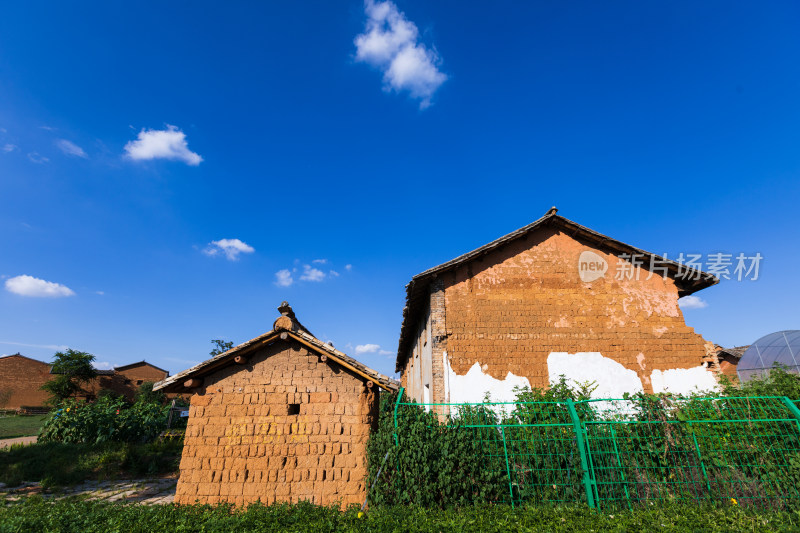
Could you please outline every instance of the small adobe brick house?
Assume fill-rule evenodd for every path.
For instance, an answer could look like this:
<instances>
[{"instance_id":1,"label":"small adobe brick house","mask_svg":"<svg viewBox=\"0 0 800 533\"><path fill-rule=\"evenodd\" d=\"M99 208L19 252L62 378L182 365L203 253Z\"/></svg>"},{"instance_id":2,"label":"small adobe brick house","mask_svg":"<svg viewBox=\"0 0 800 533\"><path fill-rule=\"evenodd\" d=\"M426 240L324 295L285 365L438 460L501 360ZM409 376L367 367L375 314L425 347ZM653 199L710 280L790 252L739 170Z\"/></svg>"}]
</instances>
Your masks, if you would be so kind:
<instances>
[{"instance_id":1,"label":"small adobe brick house","mask_svg":"<svg viewBox=\"0 0 800 533\"><path fill-rule=\"evenodd\" d=\"M562 217L553 207L544 217L493 242L415 276L408 286L395 370L401 373L401 382L410 397L424 403L481 401L488 391L494 401L513 401L515 386L545 387L562 375L576 383L596 381L595 397L619 397L626 392L685 392L716 388L714 373L703 366L705 340L686 325L677 299L718 283L717 277L666 259L605 236Z\"/></svg>"},{"instance_id":2,"label":"small adobe brick house","mask_svg":"<svg viewBox=\"0 0 800 533\"><path fill-rule=\"evenodd\" d=\"M309 501L322 505L360 503L366 495L366 444L371 431L377 425L379 390L393 391L399 387L397 382L380 374L316 338L299 322L289 304L284 301L279 308L281 314L270 331L156 384L153 389L173 393L192 392L175 502L183 504L229 502L239 505L259 501L263 503Z\"/></svg>"}]
</instances>

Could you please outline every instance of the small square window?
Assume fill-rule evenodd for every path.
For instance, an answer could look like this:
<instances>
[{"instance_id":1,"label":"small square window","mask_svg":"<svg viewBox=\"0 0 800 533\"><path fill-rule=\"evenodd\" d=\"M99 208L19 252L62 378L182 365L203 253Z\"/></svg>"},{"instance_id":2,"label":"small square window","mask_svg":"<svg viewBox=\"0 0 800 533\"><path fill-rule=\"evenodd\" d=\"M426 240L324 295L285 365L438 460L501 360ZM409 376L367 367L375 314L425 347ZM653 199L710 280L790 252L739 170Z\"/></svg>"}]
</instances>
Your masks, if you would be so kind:
<instances>
[{"instance_id":1,"label":"small square window","mask_svg":"<svg viewBox=\"0 0 800 533\"><path fill-rule=\"evenodd\" d=\"M291 415L299 415L300 409L300 404L289 404L288 407L288 414Z\"/></svg>"}]
</instances>

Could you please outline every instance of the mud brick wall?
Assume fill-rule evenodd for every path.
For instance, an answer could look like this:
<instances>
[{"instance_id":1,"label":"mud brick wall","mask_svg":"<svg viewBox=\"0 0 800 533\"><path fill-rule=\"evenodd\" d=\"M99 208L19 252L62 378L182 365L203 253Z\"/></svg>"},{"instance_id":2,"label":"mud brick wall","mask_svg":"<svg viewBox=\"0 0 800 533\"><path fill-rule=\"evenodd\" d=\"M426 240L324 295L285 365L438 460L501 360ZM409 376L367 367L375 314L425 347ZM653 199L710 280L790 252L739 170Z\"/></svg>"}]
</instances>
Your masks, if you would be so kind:
<instances>
[{"instance_id":1,"label":"mud brick wall","mask_svg":"<svg viewBox=\"0 0 800 533\"><path fill-rule=\"evenodd\" d=\"M14 409L24 406L38 407L44 405L49 396L47 392L40 390L41 386L51 379L49 364L17 355L0 358L0 394L10 390L11 395L5 405L0 405L3 408Z\"/></svg>"},{"instance_id":2,"label":"mud brick wall","mask_svg":"<svg viewBox=\"0 0 800 533\"><path fill-rule=\"evenodd\" d=\"M653 392L649 377L654 370L698 367L705 353L703 338L686 325L677 303L678 291L673 280L656 271L648 280L649 270L641 269L638 279L616 280L618 259L616 255L580 241L553 228L543 228L439 277L444 285L444 312L446 339L442 342L452 369L458 375L466 374L471 366L479 361L485 373L502 380L508 372L527 377L533 387L546 387L549 383L547 357L552 352L598 352L637 372L646 391ZM608 262L608 270L604 277L589 283L582 282L578 274L579 255L586 250L594 251ZM440 393L434 400L443 401Z\"/></svg>"},{"instance_id":3,"label":"mud brick wall","mask_svg":"<svg viewBox=\"0 0 800 533\"><path fill-rule=\"evenodd\" d=\"M377 387L368 390L363 380L331 361L319 362L319 356L292 342L279 341L256 353L246 365L228 366L205 378L202 389L192 397L175 501L183 504L229 502L239 505L257 501L264 503L310 501L319 504L343 504L362 503L366 492L366 445L372 426L377 423L378 396Z\"/></svg>"},{"instance_id":4,"label":"mud brick wall","mask_svg":"<svg viewBox=\"0 0 800 533\"><path fill-rule=\"evenodd\" d=\"M157 382L166 378L168 374L164 371L154 368L148 364L144 364L122 370L118 370L117 374L124 376L125 379L130 380L134 387L137 387L142 384L137 382Z\"/></svg>"}]
</instances>

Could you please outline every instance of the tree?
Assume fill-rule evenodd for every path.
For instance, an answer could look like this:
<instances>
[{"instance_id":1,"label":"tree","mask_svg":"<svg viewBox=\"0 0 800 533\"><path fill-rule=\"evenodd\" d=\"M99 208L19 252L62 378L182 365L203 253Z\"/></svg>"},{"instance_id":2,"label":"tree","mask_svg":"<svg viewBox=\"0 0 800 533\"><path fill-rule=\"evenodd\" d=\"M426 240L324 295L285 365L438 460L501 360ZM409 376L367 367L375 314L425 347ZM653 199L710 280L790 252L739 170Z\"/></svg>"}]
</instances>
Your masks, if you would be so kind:
<instances>
[{"instance_id":1,"label":"tree","mask_svg":"<svg viewBox=\"0 0 800 533\"><path fill-rule=\"evenodd\" d=\"M234 345L234 343L230 341L226 341L219 339L214 339L210 341L216 346L211 350L210 354L212 357L216 355L227 351L231 349Z\"/></svg>"},{"instance_id":2,"label":"tree","mask_svg":"<svg viewBox=\"0 0 800 533\"><path fill-rule=\"evenodd\" d=\"M95 359L94 355L84 352L68 349L64 352L55 352L51 372L55 377L40 388L50 393L48 403L55 405L66 399L74 396L80 392L85 392L82 387L98 375L92 363Z\"/></svg>"},{"instance_id":3,"label":"tree","mask_svg":"<svg viewBox=\"0 0 800 533\"><path fill-rule=\"evenodd\" d=\"M153 391L154 382L144 382L138 389L135 396L135 402L140 403L153 403L162 405L166 403L166 397L164 393L160 391Z\"/></svg>"}]
</instances>

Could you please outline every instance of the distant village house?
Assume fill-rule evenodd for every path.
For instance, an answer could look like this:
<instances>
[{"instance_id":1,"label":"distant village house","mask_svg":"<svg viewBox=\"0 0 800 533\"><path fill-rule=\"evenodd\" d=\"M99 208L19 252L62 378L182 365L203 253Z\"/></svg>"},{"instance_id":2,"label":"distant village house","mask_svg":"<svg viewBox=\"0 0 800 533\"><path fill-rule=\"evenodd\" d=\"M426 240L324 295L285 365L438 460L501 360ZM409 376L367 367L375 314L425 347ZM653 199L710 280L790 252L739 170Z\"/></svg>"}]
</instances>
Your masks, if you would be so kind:
<instances>
[{"instance_id":1,"label":"distant village house","mask_svg":"<svg viewBox=\"0 0 800 533\"><path fill-rule=\"evenodd\" d=\"M40 388L47 382L52 379L51 364L27 357L19 354L0 357L0 395L6 395L4 405L0 405L1 409L17 409L26 408L39 409L44 407L50 395ZM132 400L142 383L160 381L169 376L169 372L145 361L141 361L109 370L97 370L97 377L82 387L86 390L78 397L90 400L95 398L103 390L108 390Z\"/></svg>"}]
</instances>

